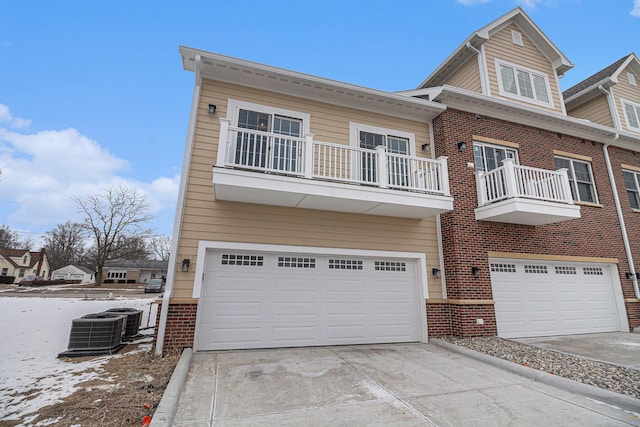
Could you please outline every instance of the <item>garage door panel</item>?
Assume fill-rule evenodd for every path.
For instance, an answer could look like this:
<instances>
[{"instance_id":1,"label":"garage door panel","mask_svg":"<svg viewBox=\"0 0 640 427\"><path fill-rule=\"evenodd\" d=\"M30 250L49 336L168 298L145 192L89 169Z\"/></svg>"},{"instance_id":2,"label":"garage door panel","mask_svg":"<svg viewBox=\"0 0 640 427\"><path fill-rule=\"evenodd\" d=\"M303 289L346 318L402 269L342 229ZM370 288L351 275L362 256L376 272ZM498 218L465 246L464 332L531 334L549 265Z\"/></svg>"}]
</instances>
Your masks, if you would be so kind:
<instances>
[{"instance_id":1,"label":"garage door panel","mask_svg":"<svg viewBox=\"0 0 640 427\"><path fill-rule=\"evenodd\" d=\"M496 316L499 336L510 338L533 336L546 336L579 333L619 331L620 327L613 287L608 267L575 263L516 260L490 260L492 286L494 295Z\"/></svg>"},{"instance_id":2,"label":"garage door panel","mask_svg":"<svg viewBox=\"0 0 640 427\"><path fill-rule=\"evenodd\" d=\"M370 343L419 341L420 337L420 305L414 260L380 260L365 257L349 258L324 255L313 256L290 254L260 254L260 265L245 265L251 262L257 262L258 258L250 254L234 253L225 258L220 253L211 251L207 254L204 280L196 327L196 349L203 350Z\"/></svg>"}]
</instances>

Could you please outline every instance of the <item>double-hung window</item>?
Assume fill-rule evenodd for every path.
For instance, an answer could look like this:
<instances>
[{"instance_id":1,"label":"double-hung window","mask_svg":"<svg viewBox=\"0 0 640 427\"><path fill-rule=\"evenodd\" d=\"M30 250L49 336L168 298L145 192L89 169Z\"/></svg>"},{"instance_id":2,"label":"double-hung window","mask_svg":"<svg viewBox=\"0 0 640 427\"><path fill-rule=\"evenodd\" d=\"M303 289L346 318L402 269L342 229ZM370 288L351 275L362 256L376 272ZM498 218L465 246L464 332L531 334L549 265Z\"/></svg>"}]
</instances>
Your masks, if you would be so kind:
<instances>
[{"instance_id":1,"label":"double-hung window","mask_svg":"<svg viewBox=\"0 0 640 427\"><path fill-rule=\"evenodd\" d=\"M517 149L476 142L475 141L473 146L474 152L474 156L476 171L487 172L502 166L505 159L513 159L515 164L518 162L517 153Z\"/></svg>"},{"instance_id":2,"label":"double-hung window","mask_svg":"<svg viewBox=\"0 0 640 427\"><path fill-rule=\"evenodd\" d=\"M623 176L628 197L630 205L634 209L640 209L640 172L635 172L623 170Z\"/></svg>"},{"instance_id":3,"label":"double-hung window","mask_svg":"<svg viewBox=\"0 0 640 427\"><path fill-rule=\"evenodd\" d=\"M499 87L499 91L501 95L530 102L552 107L552 103L548 75L544 73L502 61L496 60L496 69Z\"/></svg>"},{"instance_id":4,"label":"double-hung window","mask_svg":"<svg viewBox=\"0 0 640 427\"><path fill-rule=\"evenodd\" d=\"M257 169L293 173L303 173L303 166L302 157L304 150L304 135L309 133L309 115L303 113L239 101L229 100L229 110L233 113L232 130L235 134L231 141L235 144L235 149L232 154L234 165Z\"/></svg>"},{"instance_id":5,"label":"double-hung window","mask_svg":"<svg viewBox=\"0 0 640 427\"><path fill-rule=\"evenodd\" d=\"M636 131L640 131L640 105L627 100L621 100L624 110L626 119L627 127L631 130Z\"/></svg>"},{"instance_id":6,"label":"double-hung window","mask_svg":"<svg viewBox=\"0 0 640 427\"><path fill-rule=\"evenodd\" d=\"M564 168L568 169L568 175L573 201L592 203L598 203L597 195L592 172L591 167L589 162L575 159L560 157L555 157L555 161L556 169L560 169Z\"/></svg>"},{"instance_id":7,"label":"double-hung window","mask_svg":"<svg viewBox=\"0 0 640 427\"><path fill-rule=\"evenodd\" d=\"M415 134L367 125L351 123L350 128L352 144L366 150L361 152L359 160L360 165L354 169L359 171L360 175L358 180L368 182L377 182L376 161L376 155L374 151L378 146L386 146L386 152L391 155L387 158L388 180L389 185L407 186L409 178L410 168L408 156L414 154L415 140Z\"/></svg>"}]
</instances>

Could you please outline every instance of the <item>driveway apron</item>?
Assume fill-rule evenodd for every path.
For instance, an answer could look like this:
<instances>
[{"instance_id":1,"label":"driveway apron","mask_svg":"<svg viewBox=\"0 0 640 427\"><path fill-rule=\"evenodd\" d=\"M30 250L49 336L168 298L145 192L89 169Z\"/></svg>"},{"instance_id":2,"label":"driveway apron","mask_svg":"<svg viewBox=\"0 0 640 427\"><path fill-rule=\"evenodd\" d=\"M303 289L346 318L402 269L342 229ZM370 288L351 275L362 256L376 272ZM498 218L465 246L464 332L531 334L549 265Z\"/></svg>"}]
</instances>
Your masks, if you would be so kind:
<instances>
[{"instance_id":1,"label":"driveway apron","mask_svg":"<svg viewBox=\"0 0 640 427\"><path fill-rule=\"evenodd\" d=\"M460 354L427 344L389 344L375 345L212 352L195 353L173 426L277 426L281 425L344 426L393 425L400 426L521 425L640 425L640 413L626 411L510 373Z\"/></svg>"}]
</instances>

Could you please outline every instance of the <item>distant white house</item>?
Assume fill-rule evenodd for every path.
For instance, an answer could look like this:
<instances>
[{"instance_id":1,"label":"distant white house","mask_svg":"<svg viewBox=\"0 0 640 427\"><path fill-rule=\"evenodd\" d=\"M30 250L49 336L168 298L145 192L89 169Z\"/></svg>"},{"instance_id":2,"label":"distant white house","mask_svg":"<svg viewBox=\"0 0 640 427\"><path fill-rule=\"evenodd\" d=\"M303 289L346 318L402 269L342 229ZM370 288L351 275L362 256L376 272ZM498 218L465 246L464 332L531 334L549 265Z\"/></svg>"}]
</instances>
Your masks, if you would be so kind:
<instances>
[{"instance_id":1,"label":"distant white house","mask_svg":"<svg viewBox=\"0 0 640 427\"><path fill-rule=\"evenodd\" d=\"M68 265L52 272L51 277L54 280L81 280L81 284L91 284L95 283L95 273L90 269L86 267L73 265Z\"/></svg>"}]
</instances>

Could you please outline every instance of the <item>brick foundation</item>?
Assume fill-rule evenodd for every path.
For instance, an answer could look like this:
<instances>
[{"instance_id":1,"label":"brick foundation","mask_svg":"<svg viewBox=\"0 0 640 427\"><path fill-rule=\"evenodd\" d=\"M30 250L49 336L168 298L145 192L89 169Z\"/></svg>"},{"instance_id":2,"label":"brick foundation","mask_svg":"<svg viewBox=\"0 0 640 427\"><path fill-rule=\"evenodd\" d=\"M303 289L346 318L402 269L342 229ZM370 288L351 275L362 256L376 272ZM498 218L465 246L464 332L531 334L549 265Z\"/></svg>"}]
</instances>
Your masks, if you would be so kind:
<instances>
[{"instance_id":1,"label":"brick foundation","mask_svg":"<svg viewBox=\"0 0 640 427\"><path fill-rule=\"evenodd\" d=\"M165 331L163 351L177 350L181 350L188 347L193 348L196 322L197 304L170 304L167 317L167 322ZM162 304L158 304L158 321L154 333L154 346L157 339L158 327L160 318L159 314L162 308Z\"/></svg>"}]
</instances>

